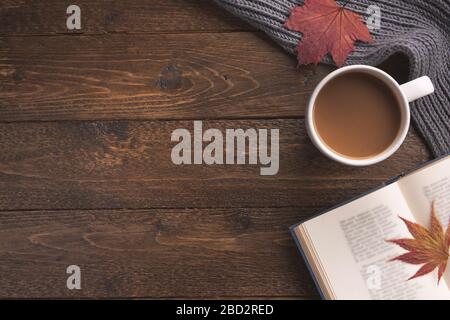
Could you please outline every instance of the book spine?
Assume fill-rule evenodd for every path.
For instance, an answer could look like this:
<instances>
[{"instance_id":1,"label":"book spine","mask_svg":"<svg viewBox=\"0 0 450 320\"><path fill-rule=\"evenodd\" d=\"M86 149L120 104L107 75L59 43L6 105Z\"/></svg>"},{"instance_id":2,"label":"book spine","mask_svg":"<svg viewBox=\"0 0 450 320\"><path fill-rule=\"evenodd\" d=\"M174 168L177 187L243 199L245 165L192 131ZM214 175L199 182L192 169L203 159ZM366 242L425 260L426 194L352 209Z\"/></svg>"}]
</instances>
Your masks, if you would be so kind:
<instances>
[{"instance_id":1,"label":"book spine","mask_svg":"<svg viewBox=\"0 0 450 320\"><path fill-rule=\"evenodd\" d=\"M297 225L296 225L289 228L290 233L292 237L293 238L297 248L304 261L308 271L309 272L318 291L322 300L325 300L325 297L321 289L315 274L314 273L311 268L309 261L308 261L306 256L296 235L294 229Z\"/></svg>"}]
</instances>

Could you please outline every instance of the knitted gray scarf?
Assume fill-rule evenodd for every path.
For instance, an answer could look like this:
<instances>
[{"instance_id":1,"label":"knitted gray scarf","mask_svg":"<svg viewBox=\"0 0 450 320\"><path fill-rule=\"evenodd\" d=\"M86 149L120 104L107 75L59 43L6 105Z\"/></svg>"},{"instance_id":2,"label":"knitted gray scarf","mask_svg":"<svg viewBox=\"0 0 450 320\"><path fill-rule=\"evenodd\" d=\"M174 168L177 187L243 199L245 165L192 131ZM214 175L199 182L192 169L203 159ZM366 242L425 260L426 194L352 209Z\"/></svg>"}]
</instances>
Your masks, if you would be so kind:
<instances>
[{"instance_id":1,"label":"knitted gray scarf","mask_svg":"<svg viewBox=\"0 0 450 320\"><path fill-rule=\"evenodd\" d=\"M435 87L435 93L413 102L411 112L414 123L423 136L435 156L450 152L450 113L449 100L450 78L450 0L351 0L345 7L365 17L367 8L371 5L377 5L381 10L381 29L370 31L374 39L374 44L356 43L355 50L348 58L346 64L359 64L378 65L394 53L403 53L408 57L410 64L409 78L413 79L423 75L429 76ZM221 6L266 33L288 52L293 53L302 34L285 29L283 25L293 7L304 2L302 0L214 0ZM330 63L330 59L326 58L323 62Z\"/></svg>"}]
</instances>

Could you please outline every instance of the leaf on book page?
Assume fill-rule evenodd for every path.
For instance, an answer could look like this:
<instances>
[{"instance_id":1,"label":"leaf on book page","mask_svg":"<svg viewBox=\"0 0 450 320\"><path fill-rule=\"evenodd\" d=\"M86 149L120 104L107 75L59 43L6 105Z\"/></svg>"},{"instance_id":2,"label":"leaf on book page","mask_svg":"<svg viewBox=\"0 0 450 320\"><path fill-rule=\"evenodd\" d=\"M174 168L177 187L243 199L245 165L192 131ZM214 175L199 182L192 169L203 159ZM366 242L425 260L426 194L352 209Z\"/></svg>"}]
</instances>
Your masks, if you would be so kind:
<instances>
[{"instance_id":1,"label":"leaf on book page","mask_svg":"<svg viewBox=\"0 0 450 320\"><path fill-rule=\"evenodd\" d=\"M300 32L304 35L297 45L297 57L299 64L318 63L329 52L337 66L341 66L346 59L349 53L353 51L354 47L354 42L358 40L366 42L372 42L372 38L367 27L363 22L361 17L356 13L344 8L348 2L348 0L342 7L337 4L335 0L305 0L303 6L298 6L294 7L284 25L288 29Z\"/></svg>"},{"instance_id":2,"label":"leaf on book page","mask_svg":"<svg viewBox=\"0 0 450 320\"><path fill-rule=\"evenodd\" d=\"M411 276L408 280L427 274L438 268L438 284L446 268L449 257L450 235L450 221L445 233L440 223L435 214L435 206L432 202L431 213L431 220L429 229L403 218L399 217L406 225L414 239L396 239L387 241L398 245L404 249L409 251L390 260L392 261L396 260L411 264L424 264L413 276Z\"/></svg>"}]
</instances>

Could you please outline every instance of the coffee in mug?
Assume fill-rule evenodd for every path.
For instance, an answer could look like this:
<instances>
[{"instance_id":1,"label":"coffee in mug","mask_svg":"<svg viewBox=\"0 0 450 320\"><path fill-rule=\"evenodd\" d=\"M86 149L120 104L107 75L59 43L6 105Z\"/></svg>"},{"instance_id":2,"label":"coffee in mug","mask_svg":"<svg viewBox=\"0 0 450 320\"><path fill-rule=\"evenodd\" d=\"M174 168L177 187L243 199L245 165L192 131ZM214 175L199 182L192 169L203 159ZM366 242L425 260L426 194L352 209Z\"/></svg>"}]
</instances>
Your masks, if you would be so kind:
<instances>
[{"instance_id":1,"label":"coffee in mug","mask_svg":"<svg viewBox=\"0 0 450 320\"><path fill-rule=\"evenodd\" d=\"M343 156L356 159L370 158L383 152L394 142L400 130L401 122L401 110L397 99L393 91L381 80L370 74L356 71L342 74L332 79L321 89L314 103L313 116L314 125L320 138L325 145L335 152Z\"/></svg>"},{"instance_id":2,"label":"coffee in mug","mask_svg":"<svg viewBox=\"0 0 450 320\"><path fill-rule=\"evenodd\" d=\"M434 88L430 80L426 75L404 84L400 85L387 73L374 67L363 65L353 65L338 69L326 76L317 86L311 96L306 112L306 119L307 131L312 141L321 152L330 158L347 165L360 166L370 165L382 161L392 155L402 144L408 132L410 120L409 102L434 92Z\"/></svg>"}]
</instances>

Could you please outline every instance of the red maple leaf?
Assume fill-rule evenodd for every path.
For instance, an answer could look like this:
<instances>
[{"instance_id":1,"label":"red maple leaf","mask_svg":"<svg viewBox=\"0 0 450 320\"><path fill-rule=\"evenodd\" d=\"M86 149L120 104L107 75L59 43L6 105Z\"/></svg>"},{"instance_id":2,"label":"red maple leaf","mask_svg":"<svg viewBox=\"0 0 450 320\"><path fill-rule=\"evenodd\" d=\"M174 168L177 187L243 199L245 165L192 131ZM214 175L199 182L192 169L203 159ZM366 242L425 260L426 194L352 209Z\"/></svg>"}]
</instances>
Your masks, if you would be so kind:
<instances>
[{"instance_id":1,"label":"red maple leaf","mask_svg":"<svg viewBox=\"0 0 450 320\"><path fill-rule=\"evenodd\" d=\"M438 267L438 284L446 268L449 256L450 236L450 222L445 233L440 223L435 214L434 202L431 209L431 220L429 230L418 224L412 222L400 217L406 225L414 239L404 239L388 240L388 242L394 243L409 251L395 258L391 259L391 261L397 260L411 264L423 264L423 266L411 277L408 280L421 276L431 272Z\"/></svg>"},{"instance_id":2,"label":"red maple leaf","mask_svg":"<svg viewBox=\"0 0 450 320\"><path fill-rule=\"evenodd\" d=\"M294 7L284 25L287 28L294 31L300 32L304 35L297 45L297 57L299 64L318 63L329 52L337 66L341 66L354 47L353 43L357 40L371 43L372 39L368 29L362 21L359 15L338 5L334 0L305 0L304 5L300 6Z\"/></svg>"}]
</instances>

